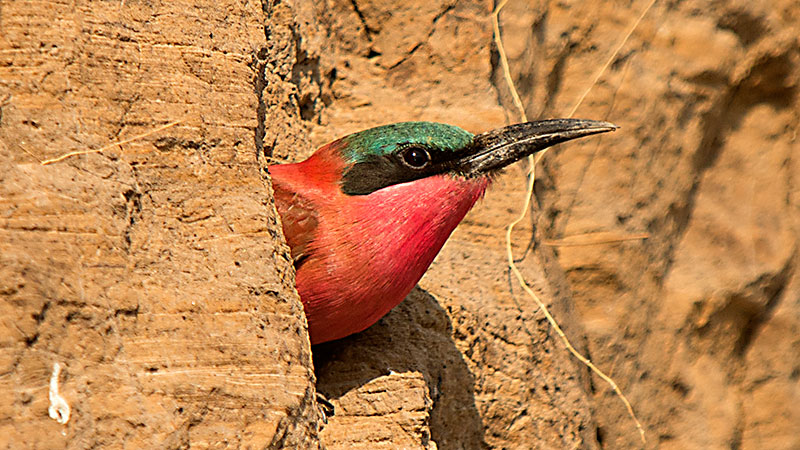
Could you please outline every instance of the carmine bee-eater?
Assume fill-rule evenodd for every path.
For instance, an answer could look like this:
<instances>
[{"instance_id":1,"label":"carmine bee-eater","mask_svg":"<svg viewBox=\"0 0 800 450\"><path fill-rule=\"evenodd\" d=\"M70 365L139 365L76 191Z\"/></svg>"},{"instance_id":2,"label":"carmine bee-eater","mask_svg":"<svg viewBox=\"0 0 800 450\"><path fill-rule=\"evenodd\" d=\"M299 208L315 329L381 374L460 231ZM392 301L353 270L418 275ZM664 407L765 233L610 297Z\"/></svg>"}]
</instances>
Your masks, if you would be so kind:
<instances>
[{"instance_id":1,"label":"carmine bee-eater","mask_svg":"<svg viewBox=\"0 0 800 450\"><path fill-rule=\"evenodd\" d=\"M571 139L614 130L616 126L606 122L571 119L558 119L517 124L475 136L456 126L427 122L407 122L377 127L349 135L324 146L303 162L269 166L276 204L296 269L296 284L307 317L311 344L335 340L366 329L400 303L418 282L457 225L485 191L492 175L504 167L530 154Z\"/></svg>"}]
</instances>

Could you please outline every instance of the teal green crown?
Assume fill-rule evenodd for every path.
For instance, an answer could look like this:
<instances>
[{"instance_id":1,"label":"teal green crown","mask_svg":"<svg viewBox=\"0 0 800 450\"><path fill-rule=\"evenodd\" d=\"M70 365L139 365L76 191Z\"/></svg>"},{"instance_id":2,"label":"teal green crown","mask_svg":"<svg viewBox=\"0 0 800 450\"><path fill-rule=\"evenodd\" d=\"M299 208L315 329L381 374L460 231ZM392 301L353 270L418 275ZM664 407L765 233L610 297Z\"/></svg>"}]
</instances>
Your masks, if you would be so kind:
<instances>
[{"instance_id":1,"label":"teal green crown","mask_svg":"<svg viewBox=\"0 0 800 450\"><path fill-rule=\"evenodd\" d=\"M473 136L472 134L456 126L431 122L403 122L369 129L346 136L342 140L345 145L342 147L343 157L350 163L356 163L368 156L375 155L386 155L396 151L398 147L413 144L423 145L430 148L453 151L464 148L471 143Z\"/></svg>"}]
</instances>

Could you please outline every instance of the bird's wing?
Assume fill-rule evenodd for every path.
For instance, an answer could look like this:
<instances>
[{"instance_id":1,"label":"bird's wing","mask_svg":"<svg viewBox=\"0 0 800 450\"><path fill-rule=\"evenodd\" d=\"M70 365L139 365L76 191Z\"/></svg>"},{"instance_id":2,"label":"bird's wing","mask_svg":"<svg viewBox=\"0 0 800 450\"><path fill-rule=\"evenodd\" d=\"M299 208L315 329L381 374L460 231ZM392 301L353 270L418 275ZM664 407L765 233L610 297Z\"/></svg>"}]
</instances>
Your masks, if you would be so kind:
<instances>
[{"instance_id":1,"label":"bird's wing","mask_svg":"<svg viewBox=\"0 0 800 450\"><path fill-rule=\"evenodd\" d=\"M273 178L274 197L277 209L282 221L284 234L290 248L295 267L298 268L309 255L309 244L314 240L318 224L318 215L311 201L297 192L289 186L280 181Z\"/></svg>"}]
</instances>

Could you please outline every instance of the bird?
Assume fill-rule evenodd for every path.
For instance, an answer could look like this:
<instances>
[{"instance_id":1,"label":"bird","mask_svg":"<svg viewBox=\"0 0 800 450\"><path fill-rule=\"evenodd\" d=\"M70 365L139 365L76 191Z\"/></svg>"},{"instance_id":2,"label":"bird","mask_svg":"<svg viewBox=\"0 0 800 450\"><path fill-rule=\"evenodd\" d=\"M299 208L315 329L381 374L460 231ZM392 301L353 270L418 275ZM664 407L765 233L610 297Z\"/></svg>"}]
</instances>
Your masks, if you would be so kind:
<instances>
[{"instance_id":1,"label":"bird","mask_svg":"<svg viewBox=\"0 0 800 450\"><path fill-rule=\"evenodd\" d=\"M307 320L311 345L340 339L362 331L375 323L403 300L420 280L458 224L484 194L492 179L500 170L524 157L565 141L618 129L609 122L579 119L550 119L514 124L476 135L456 126L431 122L403 122L380 126L351 134L323 146L302 162L268 165L267 171L271 179L276 207L296 271L295 283Z\"/></svg>"}]
</instances>

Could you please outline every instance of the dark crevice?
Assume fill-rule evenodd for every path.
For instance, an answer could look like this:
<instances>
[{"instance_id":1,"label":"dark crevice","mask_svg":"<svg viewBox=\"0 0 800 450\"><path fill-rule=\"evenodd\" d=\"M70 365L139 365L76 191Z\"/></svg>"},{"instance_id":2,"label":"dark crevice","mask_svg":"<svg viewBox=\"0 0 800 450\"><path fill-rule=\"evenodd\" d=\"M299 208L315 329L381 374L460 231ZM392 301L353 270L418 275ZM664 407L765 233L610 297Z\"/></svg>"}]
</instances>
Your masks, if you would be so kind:
<instances>
[{"instance_id":1,"label":"dark crevice","mask_svg":"<svg viewBox=\"0 0 800 450\"><path fill-rule=\"evenodd\" d=\"M124 308L116 309L114 312L114 316L117 317L122 315L123 316L134 317L138 317L139 311L139 305L136 305L136 307L128 308Z\"/></svg>"},{"instance_id":2,"label":"dark crevice","mask_svg":"<svg viewBox=\"0 0 800 450\"><path fill-rule=\"evenodd\" d=\"M261 1L262 7L262 11L264 14L265 18L269 18L271 16L273 7L279 4L281 0L263 0Z\"/></svg>"},{"instance_id":3,"label":"dark crevice","mask_svg":"<svg viewBox=\"0 0 800 450\"><path fill-rule=\"evenodd\" d=\"M297 124L296 119L319 123L321 110L333 100L328 88L337 77L336 70L323 68L321 55L302 33L304 28L296 20L289 23L283 23L280 18L295 13L290 5L277 6L279 2L262 0L262 9L264 13L264 43L252 52L249 66L252 71L253 91L256 97L256 125L254 129L254 147L259 166L261 170L275 158L287 133L283 125Z\"/></svg>"},{"instance_id":4,"label":"dark crevice","mask_svg":"<svg viewBox=\"0 0 800 450\"><path fill-rule=\"evenodd\" d=\"M500 60L500 56L496 46L492 45L490 52L490 69L492 84L494 88L497 104L502 106L508 121L509 108L504 106L504 101L502 93L503 92L498 85L498 80L502 79L502 64Z\"/></svg>"},{"instance_id":5,"label":"dark crevice","mask_svg":"<svg viewBox=\"0 0 800 450\"><path fill-rule=\"evenodd\" d=\"M46 314L51 305L51 301L46 301L42 306L42 307L39 313L32 314L32 318L36 321L37 324L41 324L44 320L46 316Z\"/></svg>"},{"instance_id":6,"label":"dark crevice","mask_svg":"<svg viewBox=\"0 0 800 450\"><path fill-rule=\"evenodd\" d=\"M601 427L598 426L596 429L596 438L599 445L602 449L605 439L605 430Z\"/></svg>"},{"instance_id":7,"label":"dark crevice","mask_svg":"<svg viewBox=\"0 0 800 450\"><path fill-rule=\"evenodd\" d=\"M689 386L680 380L677 379L672 382L671 387L674 392L678 393L680 397L685 399L689 394L691 390Z\"/></svg>"},{"instance_id":8,"label":"dark crevice","mask_svg":"<svg viewBox=\"0 0 800 450\"><path fill-rule=\"evenodd\" d=\"M267 110L264 95L265 89L267 88L266 67L270 52L268 46L271 41L272 35L271 24L268 22L272 15L274 6L280 3L280 0L261 0L262 10L264 17L264 27L265 45L253 51L250 67L253 72L253 84L254 90L257 100L256 116L257 120L256 127L254 131L254 142L256 153L256 160L261 162L263 157L268 158L272 156L272 147L265 148L264 141L266 130L266 112Z\"/></svg>"},{"instance_id":9,"label":"dark crevice","mask_svg":"<svg viewBox=\"0 0 800 450\"><path fill-rule=\"evenodd\" d=\"M30 347L34 345L38 340L40 336L40 331L39 333L38 328L44 320L51 305L51 301L47 301L43 303L43 304L39 312L32 314L32 318L36 321L37 326L37 330L32 335L28 335L24 336L23 341L26 347Z\"/></svg>"},{"instance_id":10,"label":"dark crevice","mask_svg":"<svg viewBox=\"0 0 800 450\"><path fill-rule=\"evenodd\" d=\"M357 3L357 0L351 0L351 4L355 13L356 13L364 29L368 39L371 41L373 35L377 34L378 30L374 29L369 26L363 13L360 9Z\"/></svg>"},{"instance_id":11,"label":"dark crevice","mask_svg":"<svg viewBox=\"0 0 800 450\"><path fill-rule=\"evenodd\" d=\"M167 137L163 137L156 140L153 145L161 151L166 152L176 147L194 150L200 150L206 152L211 149L218 146L221 142L219 138L207 140L208 139L195 140L178 138L173 136L169 136Z\"/></svg>"},{"instance_id":12,"label":"dark crevice","mask_svg":"<svg viewBox=\"0 0 800 450\"><path fill-rule=\"evenodd\" d=\"M745 414L745 407L741 402L737 402L737 411L736 424L732 431L732 434L730 442L730 450L740 450L742 447L743 436L746 425Z\"/></svg>"},{"instance_id":13,"label":"dark crevice","mask_svg":"<svg viewBox=\"0 0 800 450\"><path fill-rule=\"evenodd\" d=\"M264 143L264 139L266 131L266 104L264 98L264 92L267 86L266 73L265 75L268 51L264 46L257 51L254 51L251 64L251 68L254 73L253 79L254 91L257 98L257 108L256 112L257 118L257 123L254 135L254 141L257 160L261 160L263 156L268 158L272 156L273 150L272 146L265 148ZM268 27L265 26L265 33L269 39Z\"/></svg>"},{"instance_id":14,"label":"dark crevice","mask_svg":"<svg viewBox=\"0 0 800 450\"><path fill-rule=\"evenodd\" d=\"M777 306L780 302L790 276L794 269L798 251L795 248L795 251L781 271L768 279L760 279L755 282L752 287L762 291L767 300L763 307L759 308L756 314L752 315L744 326L735 346L735 350L738 355L743 355L747 350L760 329L769 319Z\"/></svg>"},{"instance_id":15,"label":"dark crevice","mask_svg":"<svg viewBox=\"0 0 800 450\"><path fill-rule=\"evenodd\" d=\"M132 188L123 192L122 194L126 202L126 213L128 222L126 225L123 235L125 243L125 251L130 253L132 241L131 235L135 224L141 215L142 209L142 204L141 199L142 195L137 188Z\"/></svg>"},{"instance_id":16,"label":"dark crevice","mask_svg":"<svg viewBox=\"0 0 800 450\"><path fill-rule=\"evenodd\" d=\"M34 345L37 342L40 335L38 332L37 332L30 336L26 336L24 339L24 342L26 346L26 347L30 347Z\"/></svg>"},{"instance_id":17,"label":"dark crevice","mask_svg":"<svg viewBox=\"0 0 800 450\"><path fill-rule=\"evenodd\" d=\"M553 111L556 97L561 89L561 87L568 57L572 54L572 50L575 48L576 44L570 41L562 49L559 53L556 60L546 78L546 87L544 103L541 111L541 115L546 115Z\"/></svg>"},{"instance_id":18,"label":"dark crevice","mask_svg":"<svg viewBox=\"0 0 800 450\"><path fill-rule=\"evenodd\" d=\"M726 29L736 34L743 45L748 46L754 43L767 33L768 27L765 23L763 17L755 17L748 12L743 10L736 10L725 13L719 20L717 26L722 29Z\"/></svg>"},{"instance_id":19,"label":"dark crevice","mask_svg":"<svg viewBox=\"0 0 800 450\"><path fill-rule=\"evenodd\" d=\"M455 3L453 3L448 5L433 18L430 31L427 36L426 40L430 38L433 34L436 26L439 20L445 16L448 12L452 11L455 7Z\"/></svg>"},{"instance_id":20,"label":"dark crevice","mask_svg":"<svg viewBox=\"0 0 800 450\"><path fill-rule=\"evenodd\" d=\"M320 118L319 112L323 106L319 101L326 105L333 100L323 95L325 83L331 84L335 76L335 71L332 75L330 70L323 79L320 68L321 64L320 55L312 55L303 46L303 42L297 30L293 30L293 36L295 48L295 62L292 67L290 81L297 88L297 106L302 120L309 121Z\"/></svg>"},{"instance_id":21,"label":"dark crevice","mask_svg":"<svg viewBox=\"0 0 800 450\"><path fill-rule=\"evenodd\" d=\"M545 48L547 23L549 12L546 6L540 6L537 16L531 24L532 32L528 47L529 56L522 56L522 67L526 68L513 74L515 78L515 85L521 88L520 97L528 99L539 82L540 66L547 58L542 50ZM517 109L513 104L510 91L502 67L498 50L493 40L490 52L491 78L497 97L497 103L503 106L509 122L515 122L519 120L513 112ZM530 114L531 117L542 118L544 113L543 106L536 114ZM545 103L544 102L534 101L532 106ZM503 24L501 19L499 25L502 35ZM495 2L494 7L496 8L499 2ZM530 64L525 63L530 60ZM526 116L528 108L526 107Z\"/></svg>"}]
</instances>

